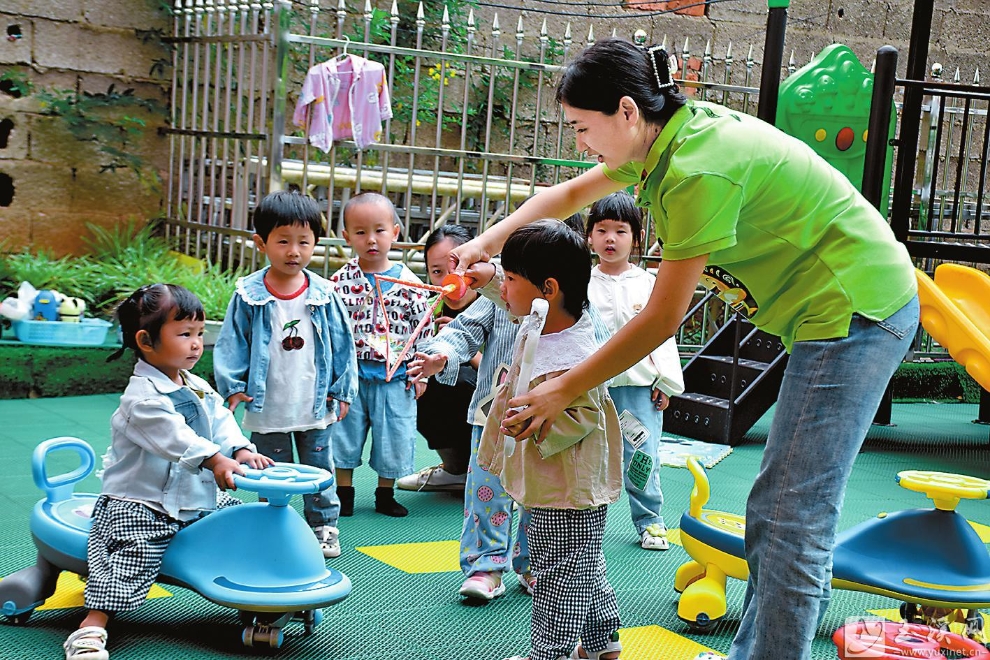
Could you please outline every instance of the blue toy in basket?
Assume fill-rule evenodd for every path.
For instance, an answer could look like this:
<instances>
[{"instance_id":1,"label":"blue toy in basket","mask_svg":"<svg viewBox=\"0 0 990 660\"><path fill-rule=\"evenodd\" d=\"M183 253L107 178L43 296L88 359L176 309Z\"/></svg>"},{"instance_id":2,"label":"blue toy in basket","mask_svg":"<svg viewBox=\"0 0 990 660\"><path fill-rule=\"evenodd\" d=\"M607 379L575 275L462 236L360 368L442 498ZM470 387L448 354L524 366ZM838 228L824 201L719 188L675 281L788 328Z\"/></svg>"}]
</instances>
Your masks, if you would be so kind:
<instances>
[{"instance_id":1,"label":"blue toy in basket","mask_svg":"<svg viewBox=\"0 0 990 660\"><path fill-rule=\"evenodd\" d=\"M283 641L283 627L291 620L300 619L309 635L322 620L322 609L348 597L352 586L345 574L327 568L319 543L306 523L288 503L293 495L320 492L332 483L332 473L304 465L278 463L264 470L246 469L247 475L234 477L237 489L256 492L268 503L250 503L221 509L176 533L164 556L159 581L187 588L218 604L239 610L243 625L242 640L245 646L263 645L278 649ZM53 594L61 570L87 575L87 541L96 494L74 493L74 485L92 472L96 456L89 444L76 438L62 437L41 442L32 455L33 480L46 495L33 509L29 527L38 552L37 563L0 580L0 613L14 623L22 623ZM46 457L59 450L70 450L80 457L81 466L68 473L49 478L45 465Z\"/></svg>"},{"instance_id":2,"label":"blue toy in basket","mask_svg":"<svg viewBox=\"0 0 990 660\"><path fill-rule=\"evenodd\" d=\"M982 641L983 620L977 609L990 607L990 552L972 526L955 509L960 499L990 499L990 480L938 472L902 471L896 477L900 486L933 499L935 509L917 509L880 514L839 534L834 552L832 587L877 594L904 601L899 612L906 622L940 626L957 621L966 623L966 636ZM744 551L745 518L735 514L702 508L710 496L709 480L698 460L692 457L687 464L695 479L689 510L681 516L680 539L692 560L680 566L675 575L675 590L681 593L677 615L694 630L707 630L726 613L725 578L748 579L749 573Z\"/></svg>"},{"instance_id":3,"label":"blue toy in basket","mask_svg":"<svg viewBox=\"0 0 990 660\"><path fill-rule=\"evenodd\" d=\"M48 321L53 322L59 320L59 309L60 303L54 291L48 290L43 290L38 292L33 303L31 318L37 321Z\"/></svg>"}]
</instances>

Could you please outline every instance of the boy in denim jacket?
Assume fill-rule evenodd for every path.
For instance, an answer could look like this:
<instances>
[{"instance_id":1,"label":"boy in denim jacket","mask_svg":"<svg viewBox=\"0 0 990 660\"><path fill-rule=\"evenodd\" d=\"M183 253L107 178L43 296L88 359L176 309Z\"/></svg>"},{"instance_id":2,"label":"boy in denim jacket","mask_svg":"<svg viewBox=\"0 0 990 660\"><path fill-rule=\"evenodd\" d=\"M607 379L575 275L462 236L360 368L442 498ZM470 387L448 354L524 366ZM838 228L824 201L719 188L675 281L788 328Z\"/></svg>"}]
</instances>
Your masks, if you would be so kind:
<instances>
[{"instance_id":1,"label":"boy in denim jacket","mask_svg":"<svg viewBox=\"0 0 990 660\"><path fill-rule=\"evenodd\" d=\"M214 353L214 373L218 389L232 411L245 401L243 425L260 452L279 461L292 462L294 441L299 463L334 470L330 425L344 418L357 392L357 368L350 325L344 307L328 281L305 269L312 257L316 242L323 229L320 208L312 198L293 192L278 191L265 196L254 213L255 246L269 258L270 266L238 280ZM304 515L319 540L326 558L341 555L337 525L340 507L334 484L320 493L304 495Z\"/></svg>"}]
</instances>

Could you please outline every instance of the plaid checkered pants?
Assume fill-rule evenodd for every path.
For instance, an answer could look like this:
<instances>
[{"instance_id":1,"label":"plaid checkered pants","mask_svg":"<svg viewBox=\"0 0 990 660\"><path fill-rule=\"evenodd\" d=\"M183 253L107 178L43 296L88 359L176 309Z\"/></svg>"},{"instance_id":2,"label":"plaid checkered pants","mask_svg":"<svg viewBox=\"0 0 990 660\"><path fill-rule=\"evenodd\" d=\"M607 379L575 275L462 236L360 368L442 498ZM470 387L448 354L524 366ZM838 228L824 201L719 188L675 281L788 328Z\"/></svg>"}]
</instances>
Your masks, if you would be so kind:
<instances>
[{"instance_id":1,"label":"plaid checkered pants","mask_svg":"<svg viewBox=\"0 0 990 660\"><path fill-rule=\"evenodd\" d=\"M163 556L171 540L179 530L195 521L181 522L140 503L101 496L94 506L92 527L88 539L87 549L89 577L85 587L85 605L88 609L111 613L134 610L144 602L152 585L159 575ZM224 492L217 495L217 509L242 503Z\"/></svg>"},{"instance_id":2,"label":"plaid checkered pants","mask_svg":"<svg viewBox=\"0 0 990 660\"><path fill-rule=\"evenodd\" d=\"M531 619L531 643L530 660L557 660L568 657L580 640L585 649L598 652L607 646L611 635L620 625L616 596L606 577L606 568L602 545L608 506L601 507L581 510L533 508L529 534L532 568L536 583Z\"/></svg>"}]
</instances>

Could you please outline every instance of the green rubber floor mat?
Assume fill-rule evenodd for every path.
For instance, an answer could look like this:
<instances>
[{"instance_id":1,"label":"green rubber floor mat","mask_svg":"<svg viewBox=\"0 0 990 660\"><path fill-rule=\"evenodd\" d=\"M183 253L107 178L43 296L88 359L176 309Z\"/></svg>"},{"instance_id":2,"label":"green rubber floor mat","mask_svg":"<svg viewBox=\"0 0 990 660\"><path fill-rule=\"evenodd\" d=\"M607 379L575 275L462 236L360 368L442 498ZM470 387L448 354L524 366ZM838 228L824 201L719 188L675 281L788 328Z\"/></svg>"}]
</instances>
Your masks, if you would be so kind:
<instances>
[{"instance_id":1,"label":"green rubber floor mat","mask_svg":"<svg viewBox=\"0 0 990 660\"><path fill-rule=\"evenodd\" d=\"M460 495L397 491L397 499L410 509L409 517L397 519L374 513L375 475L366 464L355 471L356 515L340 521L342 556L328 562L351 579L354 590L346 600L325 610L324 620L309 637L298 622L286 627L283 647L276 650L243 647L238 613L207 601L192 591L165 585L161 594L111 623L108 647L112 660L245 658L251 656L324 660L497 660L528 651L531 600L510 576L506 595L486 605L463 603L457 593L462 577L457 565L457 547L464 513ZM687 507L692 481L687 469L664 466L662 474L666 521L674 541L667 553L640 549L625 497L610 508L604 544L609 578L617 593L623 622L623 660L687 660L706 648L725 654L738 625L745 584L730 579L727 588L728 613L708 634L694 634L677 618L673 574L689 557L677 542L680 515ZM844 529L883 512L931 506L924 496L897 487L894 475L904 469L933 470L990 478L990 446L987 427L972 424L978 406L962 404L896 404L893 413L894 427L873 427L854 468L840 525ZM31 480L30 453L40 440L63 435L82 437L100 454L109 442L109 420L118 396L98 396L0 401L0 444L3 460L0 482L0 578L34 563L35 553L28 527L31 509L42 496ZM22 626L0 620L0 659L63 659L62 642L81 620L79 581L67 577L64 602L37 612ZM713 494L707 507L740 514L761 460L770 415L746 435L743 442L708 472ZM848 619L898 607L896 600L852 591L836 591L813 646L813 658L836 658L830 634ZM963 500L957 510L990 532L990 502ZM420 439L415 463L422 468L438 460ZM99 482L91 475L76 490L98 492Z\"/></svg>"}]
</instances>

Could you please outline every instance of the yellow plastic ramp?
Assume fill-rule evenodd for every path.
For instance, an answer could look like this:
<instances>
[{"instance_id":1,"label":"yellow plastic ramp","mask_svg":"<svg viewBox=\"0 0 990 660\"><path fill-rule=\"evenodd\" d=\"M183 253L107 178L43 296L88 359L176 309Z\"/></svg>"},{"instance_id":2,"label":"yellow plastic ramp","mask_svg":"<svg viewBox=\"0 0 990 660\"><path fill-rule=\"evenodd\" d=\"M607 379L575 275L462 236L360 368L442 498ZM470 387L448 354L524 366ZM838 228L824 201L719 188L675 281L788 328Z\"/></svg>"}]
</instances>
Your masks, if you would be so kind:
<instances>
[{"instance_id":1,"label":"yellow plastic ramp","mask_svg":"<svg viewBox=\"0 0 990 660\"><path fill-rule=\"evenodd\" d=\"M990 276L976 269L955 264L942 264L936 268L934 281L921 271L916 270L921 308L920 320L923 327L984 389L990 391L990 314Z\"/></svg>"}]
</instances>

